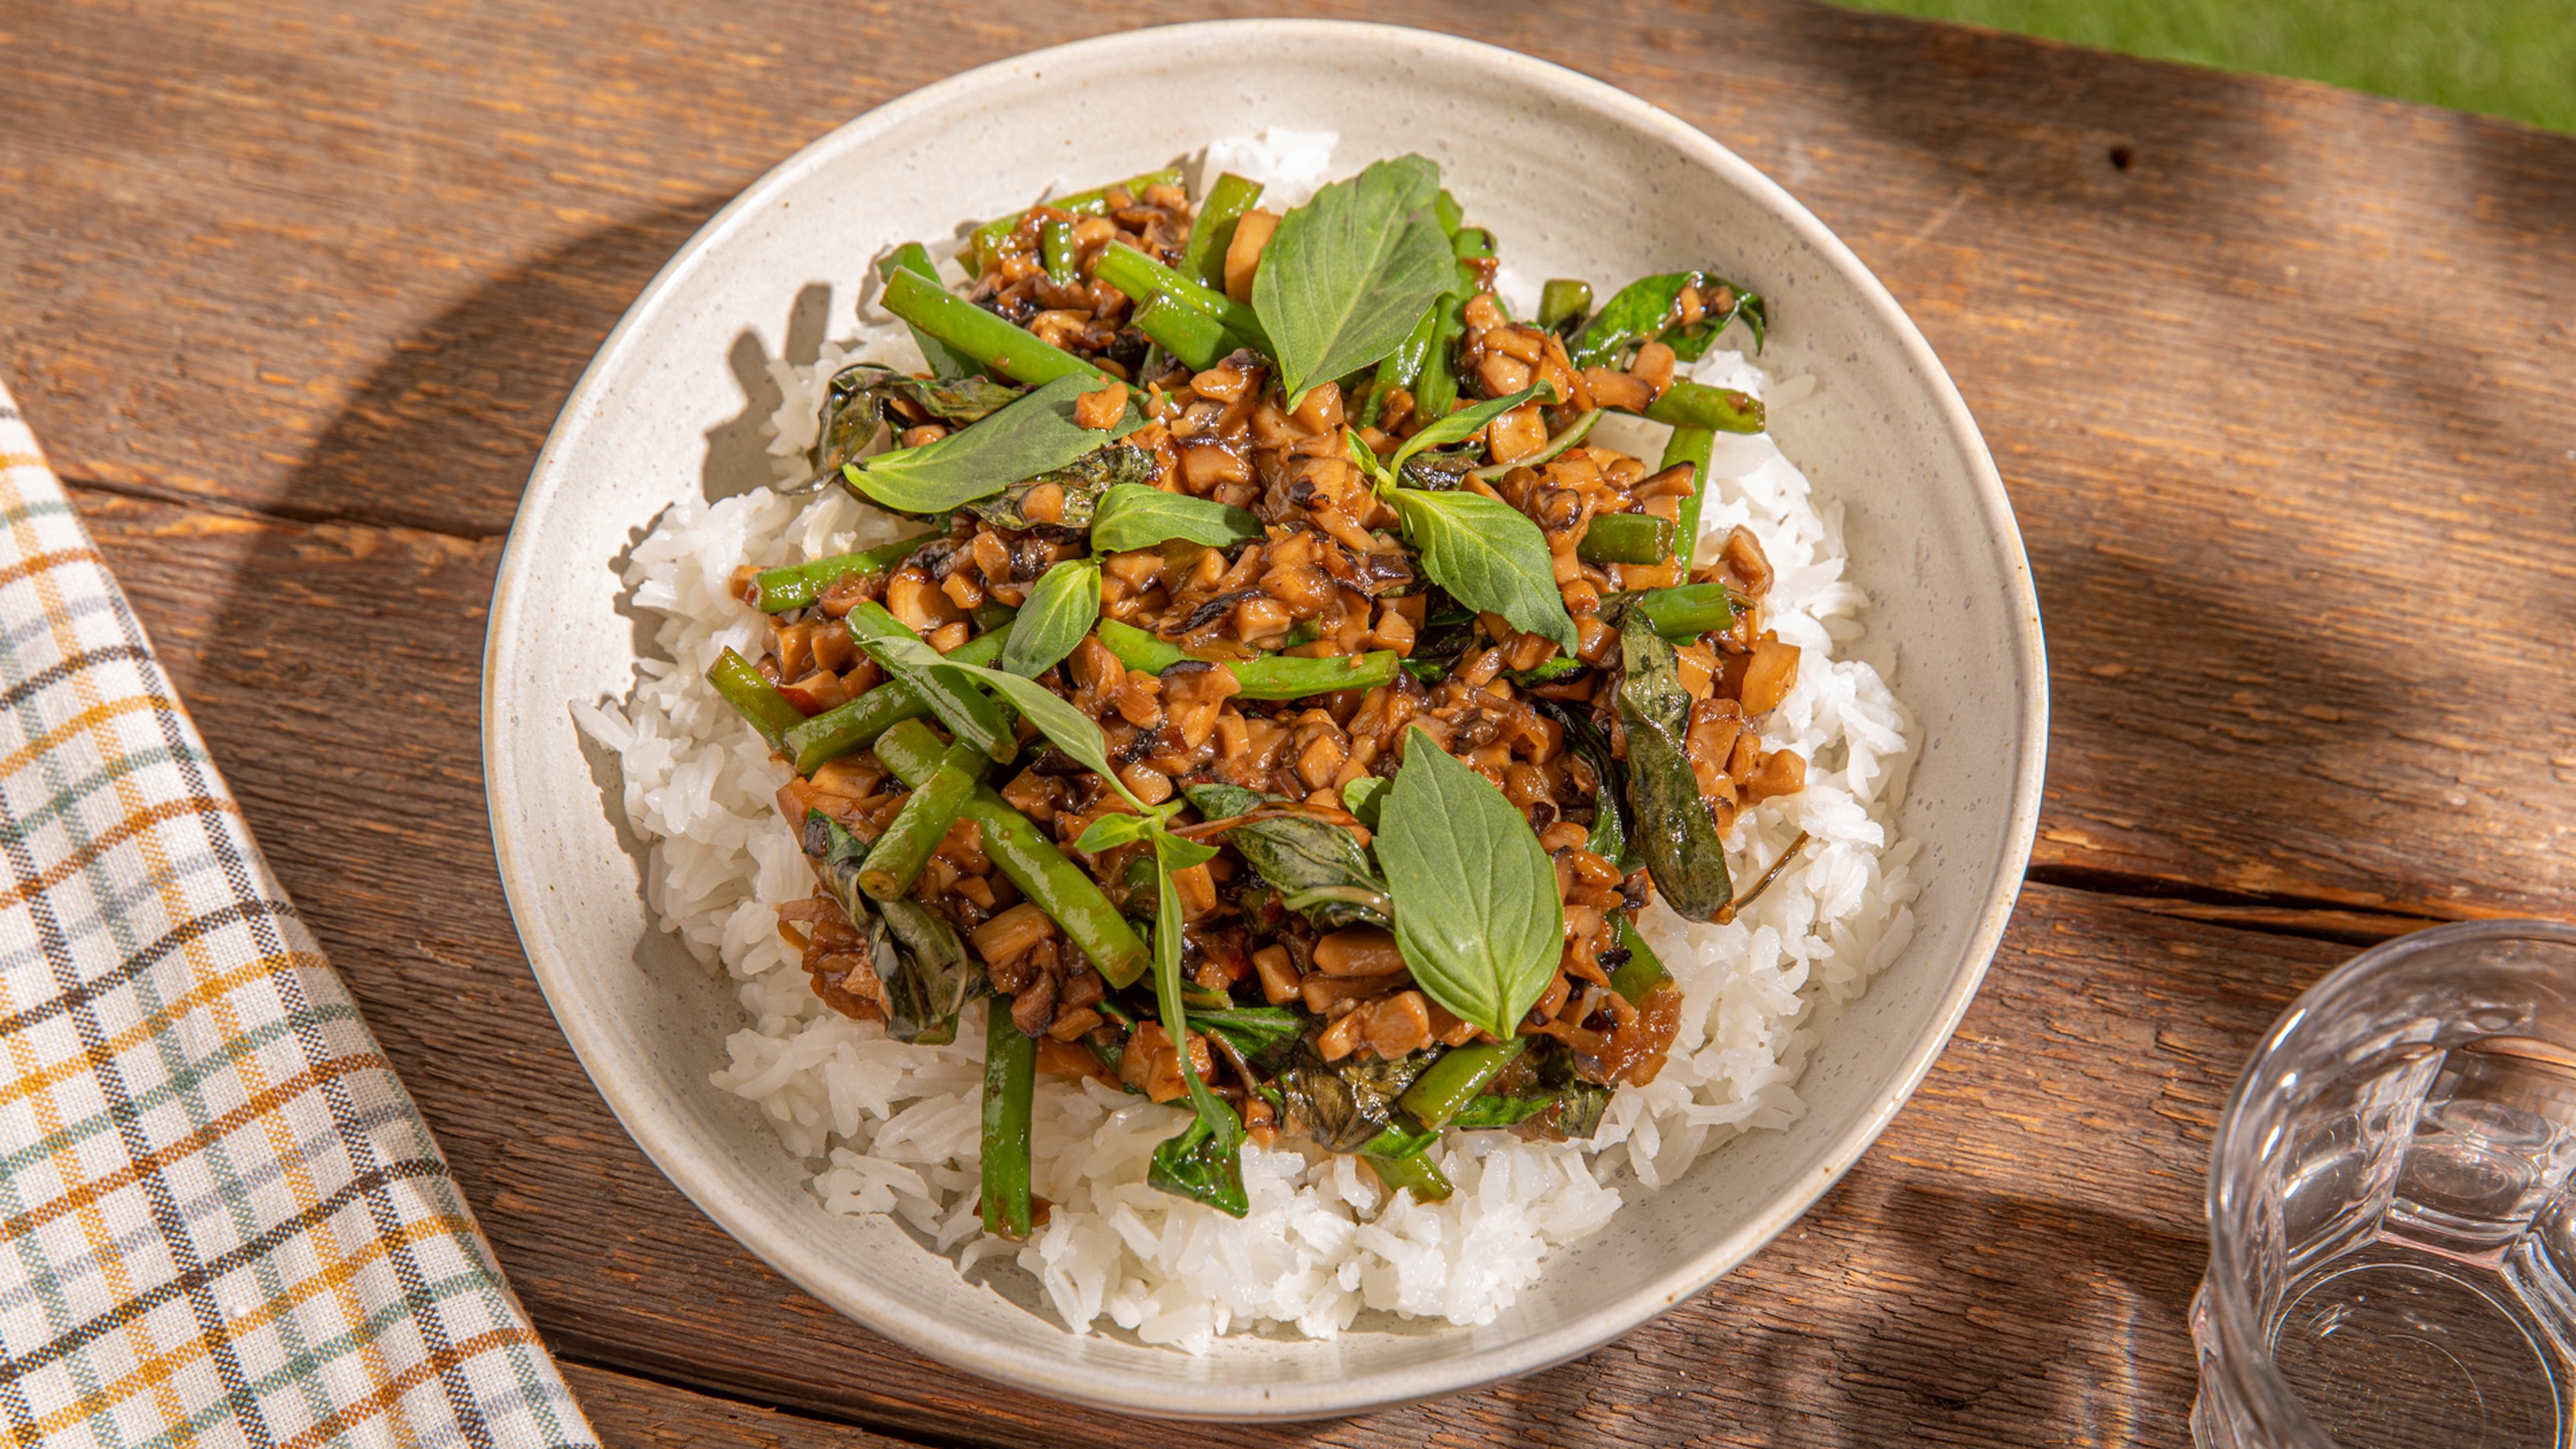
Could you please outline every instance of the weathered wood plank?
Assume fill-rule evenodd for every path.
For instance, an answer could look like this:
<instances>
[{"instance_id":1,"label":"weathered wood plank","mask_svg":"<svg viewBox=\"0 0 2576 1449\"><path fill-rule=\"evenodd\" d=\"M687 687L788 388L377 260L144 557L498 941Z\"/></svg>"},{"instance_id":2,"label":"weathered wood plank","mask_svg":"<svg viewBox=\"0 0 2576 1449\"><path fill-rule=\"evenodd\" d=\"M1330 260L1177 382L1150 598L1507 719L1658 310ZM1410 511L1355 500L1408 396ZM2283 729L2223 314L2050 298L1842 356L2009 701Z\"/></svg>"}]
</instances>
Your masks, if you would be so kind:
<instances>
[{"instance_id":1,"label":"weathered wood plank","mask_svg":"<svg viewBox=\"0 0 2576 1449\"><path fill-rule=\"evenodd\" d=\"M2181 1315L2200 1266L2198 1193L2216 1109L2242 1055L2290 996L2348 948L2139 914L2083 893L2034 887L1969 1023L1887 1139L1802 1224L1711 1293L1573 1366L1432 1406L1298 1430L1149 1425L1047 1404L938 1369L874 1337L778 1280L687 1204L633 1148L572 1060L523 965L492 875L469 729L488 549L440 537L242 518L83 491L83 510L166 654L262 840L432 1120L510 1273L552 1344L578 1357L929 1439L1029 1445L1115 1441L1148 1444L1685 1443L1727 1424L1755 1443L2059 1443L2071 1423L2175 1445L2193 1373Z\"/></svg>"},{"instance_id":2,"label":"weathered wood plank","mask_svg":"<svg viewBox=\"0 0 2576 1449\"><path fill-rule=\"evenodd\" d=\"M906 1449L906 1443L854 1427L709 1396L657 1381L587 1364L558 1360L565 1379L608 1449L702 1449L718 1445L755 1449Z\"/></svg>"},{"instance_id":3,"label":"weathered wood plank","mask_svg":"<svg viewBox=\"0 0 2576 1449\"><path fill-rule=\"evenodd\" d=\"M1547 11L1443 1L1418 16L1602 74L1701 125L1780 178L1855 244L1923 323L1980 415L2021 511L2050 625L2058 726L2040 864L2266 910L2345 909L2430 917L2564 910L2576 857L2576 729L2560 702L2576 649L2576 514L2565 508L2576 401L2559 383L2576 359L2576 140L2292 82L2229 76L1770 0L1615 11L1571 29ZM939 34L886 7L773 6L754 20L709 0L608 19L500 1L392 9L208 3L143 19L127 5L58 3L22 10L0 55L14 116L0 146L0 360L67 472L130 491L222 498L289 517L404 523L481 539L503 532L538 442L581 366L632 294L700 219L765 166L838 120L962 65L1137 20L1231 13L1242 6L1024 6Z\"/></svg>"}]
</instances>

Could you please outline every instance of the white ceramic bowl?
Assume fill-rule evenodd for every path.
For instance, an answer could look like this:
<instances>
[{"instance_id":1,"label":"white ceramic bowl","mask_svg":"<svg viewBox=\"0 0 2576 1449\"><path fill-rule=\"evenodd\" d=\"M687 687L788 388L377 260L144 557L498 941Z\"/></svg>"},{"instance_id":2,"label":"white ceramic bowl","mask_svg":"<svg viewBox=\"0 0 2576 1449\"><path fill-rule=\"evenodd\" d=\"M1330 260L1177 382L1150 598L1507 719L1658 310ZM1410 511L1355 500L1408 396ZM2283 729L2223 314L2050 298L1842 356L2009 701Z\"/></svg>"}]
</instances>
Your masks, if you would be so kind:
<instances>
[{"instance_id":1,"label":"white ceramic bowl","mask_svg":"<svg viewBox=\"0 0 2576 1449\"><path fill-rule=\"evenodd\" d=\"M786 1276L870 1327L949 1364L1048 1394L1147 1414L1297 1418L1362 1410L1513 1377L1587 1351L1697 1291L1781 1232L1851 1165L1904 1102L1960 1020L2005 925L2031 843L2042 776L2046 686L2036 605L2015 522L1976 427L1938 362L1887 292L1816 218L1739 158L1661 110L1574 72L1480 44L1395 27L1257 20L1139 31L1039 52L957 76L851 121L783 163L707 223L639 297L572 395L533 473L498 578L485 661L485 773L499 865L530 962L571 1044L630 1133L691 1200ZM887 1220L826 1215L756 1108L708 1084L739 1014L729 990L653 929L639 896L639 860L567 712L568 699L624 696L636 641L611 563L659 509L701 488L712 441L744 408L729 353L748 330L775 356L800 292L828 286L833 335L846 334L873 255L1070 185L1135 173L1192 154L1210 138L1276 126L1341 133L1337 170L1413 149L1429 154L1519 275L1615 278L1712 262L1769 298L1775 321L1765 364L1820 377L1817 396L1777 417L1777 441L1846 515L1854 572L1873 597L1869 628L1897 648L1897 686L1925 741L1902 812L1905 835L1924 841L1914 942L1855 1005L1832 1016L1799 1088L1811 1110L1796 1130L1738 1139L1552 1262L1543 1281L1486 1327L1371 1320L1334 1342L1236 1340L1199 1359L1109 1333L1076 1338L1050 1317L975 1288Z\"/></svg>"}]
</instances>

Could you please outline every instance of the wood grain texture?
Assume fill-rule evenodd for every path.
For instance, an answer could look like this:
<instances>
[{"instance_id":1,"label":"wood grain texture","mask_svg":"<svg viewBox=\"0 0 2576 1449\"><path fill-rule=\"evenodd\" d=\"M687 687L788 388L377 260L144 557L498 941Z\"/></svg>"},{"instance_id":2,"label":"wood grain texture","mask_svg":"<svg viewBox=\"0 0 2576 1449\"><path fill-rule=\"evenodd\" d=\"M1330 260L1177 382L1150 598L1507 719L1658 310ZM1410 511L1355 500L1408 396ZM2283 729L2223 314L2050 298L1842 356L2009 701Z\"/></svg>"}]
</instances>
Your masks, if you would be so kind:
<instances>
[{"instance_id":1,"label":"wood grain texture","mask_svg":"<svg viewBox=\"0 0 2576 1449\"><path fill-rule=\"evenodd\" d=\"M565 1378L607 1449L703 1449L719 1445L750 1449L909 1449L907 1443L850 1426L697 1393L684 1388L588 1364L558 1360Z\"/></svg>"},{"instance_id":2,"label":"wood grain texture","mask_svg":"<svg viewBox=\"0 0 2576 1449\"><path fill-rule=\"evenodd\" d=\"M827 1425L711 1406L618 1366L944 1443L2181 1444L2203 1153L2228 1078L2278 1007L2349 947L2440 916L2565 912L2576 856L2576 726L2565 708L2575 604L2576 140L2307 85L2221 75L1778 1L1615 10L1574 29L1545 9L1442 0L1411 17L1565 61L1676 111L1777 176L1850 241L1922 324L1979 415L2019 509L2047 613L2056 709L2039 878L2032 890L1970 1022L1886 1140L1792 1233L1702 1298L1578 1364L1435 1406L1303 1429L1175 1428L1056 1408L928 1366L789 1288L695 1211L641 1158L579 1071L526 972L493 876L475 734L482 623L498 547L540 440L596 344L670 251L742 184L832 123L962 66L1077 35L1251 7L1064 3L937 12L873 3L549 9L527 0L353 5L24 1L0 21L0 363L146 620L265 846L427 1112L540 1328L615 1391L626 1442L866 1442Z\"/></svg>"}]
</instances>

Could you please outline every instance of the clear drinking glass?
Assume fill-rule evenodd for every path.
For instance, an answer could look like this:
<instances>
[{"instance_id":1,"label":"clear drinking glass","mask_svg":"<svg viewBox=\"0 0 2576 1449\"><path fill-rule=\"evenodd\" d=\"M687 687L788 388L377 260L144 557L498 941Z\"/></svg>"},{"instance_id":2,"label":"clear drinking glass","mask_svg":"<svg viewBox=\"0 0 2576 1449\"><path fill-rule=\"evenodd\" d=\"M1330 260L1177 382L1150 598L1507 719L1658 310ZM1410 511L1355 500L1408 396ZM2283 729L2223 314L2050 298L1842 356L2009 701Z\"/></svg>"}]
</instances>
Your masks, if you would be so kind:
<instances>
[{"instance_id":1,"label":"clear drinking glass","mask_svg":"<svg viewBox=\"0 0 2576 1449\"><path fill-rule=\"evenodd\" d=\"M2336 970L2297 1000L2257 1049L2219 1121L2207 1197L2212 1257L2191 1314L2201 1378L2192 1424L2198 1444L2233 1449L2394 1449L2568 1445L2576 1416L2576 1201L2576 926L2513 921L2441 926L2385 943Z\"/></svg>"}]
</instances>

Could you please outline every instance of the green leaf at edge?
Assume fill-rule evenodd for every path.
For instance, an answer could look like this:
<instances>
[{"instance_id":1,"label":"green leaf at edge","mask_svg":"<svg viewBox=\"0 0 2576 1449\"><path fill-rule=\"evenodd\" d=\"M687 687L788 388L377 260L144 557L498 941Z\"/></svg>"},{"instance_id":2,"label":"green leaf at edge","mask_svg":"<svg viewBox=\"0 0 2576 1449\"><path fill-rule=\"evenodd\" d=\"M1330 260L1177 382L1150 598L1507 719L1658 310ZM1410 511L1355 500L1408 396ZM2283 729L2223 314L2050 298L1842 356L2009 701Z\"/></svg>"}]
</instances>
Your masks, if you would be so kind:
<instances>
[{"instance_id":1,"label":"green leaf at edge","mask_svg":"<svg viewBox=\"0 0 2576 1449\"><path fill-rule=\"evenodd\" d=\"M1071 417L1075 398L1102 385L1087 372L1057 378L976 423L920 447L887 452L843 467L843 475L854 491L886 507L909 513L941 513L1023 481L1067 466L1143 424L1142 416L1132 408L1109 432L1081 428Z\"/></svg>"},{"instance_id":2,"label":"green leaf at edge","mask_svg":"<svg viewBox=\"0 0 2576 1449\"><path fill-rule=\"evenodd\" d=\"M1119 484L1109 489L1097 508L1091 527L1091 545L1099 552L1118 552L1151 547L1173 538L1217 548L1261 539L1265 532L1259 519L1248 510L1140 484Z\"/></svg>"},{"instance_id":3,"label":"green leaf at edge","mask_svg":"<svg viewBox=\"0 0 2576 1449\"><path fill-rule=\"evenodd\" d=\"M1252 305L1273 345L1291 407L1314 384L1371 365L1406 340L1429 305L1454 286L1456 265L1450 244L1431 210L1438 193L1438 167L1418 155L1374 162L1355 177L1323 187L1310 202L1286 212L1253 278Z\"/></svg>"},{"instance_id":4,"label":"green leaf at edge","mask_svg":"<svg viewBox=\"0 0 2576 1449\"><path fill-rule=\"evenodd\" d=\"M1563 910L1552 863L1525 819L1484 776L1450 755L1417 726L1410 730L1401 767L1382 807L1376 850L1396 899L1396 941L1418 985L1450 1012L1506 1041L1545 989L1563 953Z\"/></svg>"},{"instance_id":5,"label":"green leaf at edge","mask_svg":"<svg viewBox=\"0 0 2576 1449\"><path fill-rule=\"evenodd\" d=\"M998 667L1011 674L1034 678L1068 656L1091 630L1099 614L1101 593L1100 564L1094 559L1070 559L1054 564L1031 590L1002 652Z\"/></svg>"},{"instance_id":6,"label":"green leaf at edge","mask_svg":"<svg viewBox=\"0 0 2576 1449\"><path fill-rule=\"evenodd\" d=\"M1499 416L1533 400L1552 403L1557 400L1554 385L1543 379L1530 387L1504 398L1487 400L1437 419L1407 439L1384 467L1390 473L1399 472L1405 461L1422 451L1465 439Z\"/></svg>"},{"instance_id":7,"label":"green leaf at edge","mask_svg":"<svg viewBox=\"0 0 2576 1449\"><path fill-rule=\"evenodd\" d=\"M1554 580L1552 559L1537 525L1507 502L1466 491L1437 493L1396 487L1383 495L1395 506L1431 580L1472 609L1497 613L1518 629L1548 637L1569 655L1577 650L1580 639Z\"/></svg>"},{"instance_id":8,"label":"green leaf at edge","mask_svg":"<svg viewBox=\"0 0 2576 1449\"><path fill-rule=\"evenodd\" d=\"M1245 1132L1240 1118L1209 1089L1197 1073L1187 1043L1187 1013L1181 990L1183 908L1172 875L1184 853L1172 849L1192 844L1159 830L1154 837L1159 911L1154 937L1156 996L1159 1016L1174 1048L1196 1117L1191 1127L1156 1147L1149 1179L1158 1187L1183 1194L1240 1218L1249 1211L1241 1180L1239 1148ZM1212 1182L1199 1174L1213 1174Z\"/></svg>"}]
</instances>

